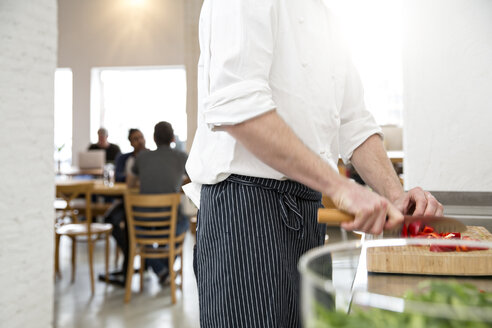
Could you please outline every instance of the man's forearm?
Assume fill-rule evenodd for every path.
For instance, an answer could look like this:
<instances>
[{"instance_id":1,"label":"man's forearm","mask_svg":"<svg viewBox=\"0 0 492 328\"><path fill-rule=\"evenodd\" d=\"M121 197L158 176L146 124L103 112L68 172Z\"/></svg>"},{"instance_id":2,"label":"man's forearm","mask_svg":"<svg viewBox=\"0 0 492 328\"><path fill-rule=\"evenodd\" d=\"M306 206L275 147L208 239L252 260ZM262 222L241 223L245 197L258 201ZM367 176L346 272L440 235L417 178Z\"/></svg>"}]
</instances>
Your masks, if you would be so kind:
<instances>
[{"instance_id":1,"label":"man's forearm","mask_svg":"<svg viewBox=\"0 0 492 328\"><path fill-rule=\"evenodd\" d=\"M351 161L357 171L364 181L378 193L392 201L394 201L403 195L404 192L398 177L389 159L385 150L381 139L379 135L374 135L370 137L354 151Z\"/></svg>"},{"instance_id":2,"label":"man's forearm","mask_svg":"<svg viewBox=\"0 0 492 328\"><path fill-rule=\"evenodd\" d=\"M239 141L243 145L258 158L268 165L292 179L330 196L334 193L337 187L347 181L342 177L317 155L306 146L302 142L280 116L274 110L265 114L242 123L235 125L221 127L218 129L226 131Z\"/></svg>"},{"instance_id":3,"label":"man's forearm","mask_svg":"<svg viewBox=\"0 0 492 328\"><path fill-rule=\"evenodd\" d=\"M228 132L258 158L271 167L291 178L330 197L337 208L354 215L354 221L341 223L343 228L351 230L359 230L379 234L384 227L393 228L400 224L403 218L399 210L386 199L342 176L305 145L301 141L287 124L274 110L265 114L237 125L220 127L220 129Z\"/></svg>"}]
</instances>

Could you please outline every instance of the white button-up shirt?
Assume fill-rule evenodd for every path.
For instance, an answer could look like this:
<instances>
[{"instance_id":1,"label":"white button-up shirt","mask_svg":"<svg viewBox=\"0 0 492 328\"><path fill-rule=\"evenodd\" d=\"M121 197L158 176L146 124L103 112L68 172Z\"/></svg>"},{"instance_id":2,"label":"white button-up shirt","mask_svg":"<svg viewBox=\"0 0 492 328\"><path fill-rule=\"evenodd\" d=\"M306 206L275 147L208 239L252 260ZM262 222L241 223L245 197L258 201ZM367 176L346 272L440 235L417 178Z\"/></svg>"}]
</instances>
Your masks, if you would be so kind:
<instances>
[{"instance_id":1,"label":"white button-up shirt","mask_svg":"<svg viewBox=\"0 0 492 328\"><path fill-rule=\"evenodd\" d=\"M216 126L237 124L275 109L305 145L336 169L339 156L346 162L350 161L353 151L371 135L381 132L373 117L365 108L361 83L358 75L351 62L341 39L338 24L322 0L205 0L201 12L199 34L201 55L198 66L198 126L186 168L192 183L184 187L186 193L198 207L201 184L215 184L226 179L231 174L236 174L282 180L286 177L257 158L225 131L213 131Z\"/></svg>"}]
</instances>

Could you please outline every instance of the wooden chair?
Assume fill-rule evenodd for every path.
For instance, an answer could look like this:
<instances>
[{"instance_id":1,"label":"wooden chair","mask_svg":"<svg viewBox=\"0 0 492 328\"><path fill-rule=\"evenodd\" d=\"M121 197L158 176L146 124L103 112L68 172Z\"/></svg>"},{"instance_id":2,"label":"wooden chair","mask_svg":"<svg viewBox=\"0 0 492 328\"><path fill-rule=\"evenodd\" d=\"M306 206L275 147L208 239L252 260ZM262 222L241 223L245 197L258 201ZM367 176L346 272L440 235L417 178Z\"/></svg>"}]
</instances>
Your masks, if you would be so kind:
<instances>
[{"instance_id":1,"label":"wooden chair","mask_svg":"<svg viewBox=\"0 0 492 328\"><path fill-rule=\"evenodd\" d=\"M125 303L129 303L131 296L131 286L134 269L133 271L134 256L140 255L140 291L143 291L143 271L145 263L145 259L154 259L159 258L168 259L170 277L171 279L171 293L172 303L176 304L176 278L179 273L182 277L182 269L183 263L182 259L183 249L184 233L179 236L175 236L178 216L178 206L180 202L180 194L165 194L147 195L126 193L125 198L125 203L129 236L129 256L126 279ZM174 271L175 256L181 255L181 265L178 271ZM179 286L182 291L182 278Z\"/></svg>"},{"instance_id":2,"label":"wooden chair","mask_svg":"<svg viewBox=\"0 0 492 328\"><path fill-rule=\"evenodd\" d=\"M59 248L61 236L68 236L72 241L72 276L71 281L75 281L76 263L76 249L77 237L85 236L85 240L88 244L89 267L90 273L91 289L92 295L94 292L93 253L94 241L104 236L106 244L105 247L105 257L106 280L108 280L109 239L112 229L112 224L92 223L92 217L91 194L93 187L93 183L82 182L78 183L73 183L65 185L57 185L56 190L56 196L65 200L67 204L63 214L73 218L73 223L60 225L55 227L55 273L60 277L59 262ZM85 214L86 222L78 223L77 212L71 204L74 199L82 196L85 197Z\"/></svg>"},{"instance_id":3,"label":"wooden chair","mask_svg":"<svg viewBox=\"0 0 492 328\"><path fill-rule=\"evenodd\" d=\"M83 194L67 193L60 193L56 195L55 205L55 209L57 213L56 219L58 224L63 224L63 218L69 217L72 223L78 223L78 216L85 216L87 206L85 201L85 197ZM91 203L91 213L92 217L104 215L111 205L107 203ZM89 184L92 182L80 182L85 184Z\"/></svg>"}]
</instances>

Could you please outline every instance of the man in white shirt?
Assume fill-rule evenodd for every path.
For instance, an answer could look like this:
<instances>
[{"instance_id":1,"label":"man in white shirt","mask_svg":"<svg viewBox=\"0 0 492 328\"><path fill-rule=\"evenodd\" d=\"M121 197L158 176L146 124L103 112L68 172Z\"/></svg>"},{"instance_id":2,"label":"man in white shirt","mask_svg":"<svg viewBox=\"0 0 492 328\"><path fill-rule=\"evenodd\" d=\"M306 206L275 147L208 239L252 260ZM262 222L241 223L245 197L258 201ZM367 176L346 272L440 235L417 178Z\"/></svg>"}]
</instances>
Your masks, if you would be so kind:
<instances>
[{"instance_id":1,"label":"man in white shirt","mask_svg":"<svg viewBox=\"0 0 492 328\"><path fill-rule=\"evenodd\" d=\"M187 171L192 182L183 189L199 208L195 265L199 294L201 327L299 327L299 278L296 267L299 256L309 249L323 243L325 228L316 221L322 193L330 197L338 208L355 215L355 221L341 225L348 230L359 230L379 234L383 229L399 225L410 208L415 208L414 214L442 215L442 205L429 193L417 188L404 192L383 147L380 129L364 106L362 85L341 39L336 21L322 0L205 0L200 19L200 42L198 127L187 165ZM339 154L346 163L350 161L374 192L339 175L336 168Z\"/></svg>"}]
</instances>

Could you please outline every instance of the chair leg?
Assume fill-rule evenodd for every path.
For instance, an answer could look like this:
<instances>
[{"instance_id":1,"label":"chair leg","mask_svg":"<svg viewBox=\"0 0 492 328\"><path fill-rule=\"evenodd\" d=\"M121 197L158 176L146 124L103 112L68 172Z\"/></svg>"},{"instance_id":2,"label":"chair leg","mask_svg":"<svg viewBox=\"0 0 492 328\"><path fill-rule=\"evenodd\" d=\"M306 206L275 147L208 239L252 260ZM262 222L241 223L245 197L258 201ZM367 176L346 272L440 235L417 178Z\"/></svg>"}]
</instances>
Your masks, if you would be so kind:
<instances>
[{"instance_id":1,"label":"chair leg","mask_svg":"<svg viewBox=\"0 0 492 328\"><path fill-rule=\"evenodd\" d=\"M130 248L128 256L128 264L126 270L127 270L125 286L125 296L124 300L126 304L129 302L131 298L131 289L132 279L134 271L133 266L135 251L130 247Z\"/></svg>"},{"instance_id":2,"label":"chair leg","mask_svg":"<svg viewBox=\"0 0 492 328\"><path fill-rule=\"evenodd\" d=\"M94 295L95 285L94 279L93 260L93 254L94 242L92 238L92 236L88 236L87 240L88 242L88 246L89 266L89 270L91 286L91 294Z\"/></svg>"},{"instance_id":3,"label":"chair leg","mask_svg":"<svg viewBox=\"0 0 492 328\"><path fill-rule=\"evenodd\" d=\"M55 233L55 278L57 275L60 279L61 277L61 276L59 264L59 255L60 239L61 235Z\"/></svg>"},{"instance_id":4,"label":"chair leg","mask_svg":"<svg viewBox=\"0 0 492 328\"><path fill-rule=\"evenodd\" d=\"M110 241L109 239L110 235L109 231L105 236L105 279L106 283L109 283L109 245Z\"/></svg>"},{"instance_id":5,"label":"chair leg","mask_svg":"<svg viewBox=\"0 0 492 328\"><path fill-rule=\"evenodd\" d=\"M77 246L76 237L74 236L71 237L72 243L72 269L71 283L74 283L75 279L76 267L76 262Z\"/></svg>"},{"instance_id":6,"label":"chair leg","mask_svg":"<svg viewBox=\"0 0 492 328\"><path fill-rule=\"evenodd\" d=\"M174 260L175 256L174 254L170 254L169 259L169 270L171 282L171 292L172 304L175 304L176 302L176 284L175 280L176 276L174 268Z\"/></svg>"},{"instance_id":7,"label":"chair leg","mask_svg":"<svg viewBox=\"0 0 492 328\"><path fill-rule=\"evenodd\" d=\"M180 289L182 292L183 288L183 262L184 264L183 259L183 253L181 250L180 257L180 266L179 273L181 278Z\"/></svg>"},{"instance_id":8,"label":"chair leg","mask_svg":"<svg viewBox=\"0 0 492 328\"><path fill-rule=\"evenodd\" d=\"M140 276L140 292L144 291L143 290L143 285L144 273L144 269L145 261L143 256L141 254L140 257L140 266L139 270Z\"/></svg>"}]
</instances>

